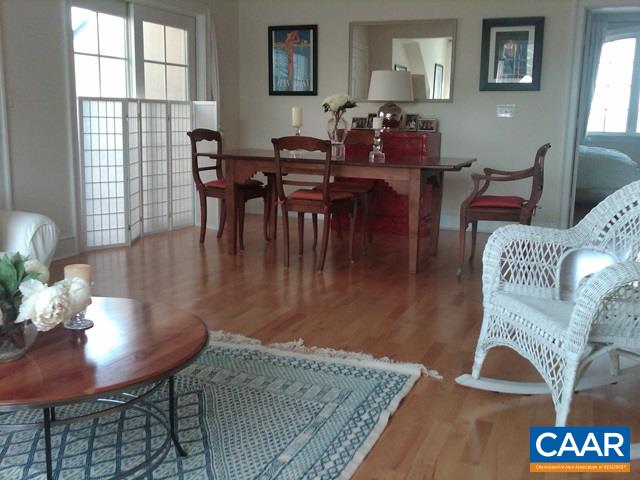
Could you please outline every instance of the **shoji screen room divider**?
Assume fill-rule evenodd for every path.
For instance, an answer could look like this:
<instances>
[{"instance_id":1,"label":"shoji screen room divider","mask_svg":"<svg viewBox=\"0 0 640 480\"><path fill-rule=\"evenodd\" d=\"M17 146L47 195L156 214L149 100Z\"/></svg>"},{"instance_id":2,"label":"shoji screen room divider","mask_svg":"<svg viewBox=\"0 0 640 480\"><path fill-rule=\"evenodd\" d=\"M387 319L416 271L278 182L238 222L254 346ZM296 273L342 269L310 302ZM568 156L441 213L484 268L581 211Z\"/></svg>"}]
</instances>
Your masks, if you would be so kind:
<instances>
[{"instance_id":1,"label":"shoji screen room divider","mask_svg":"<svg viewBox=\"0 0 640 480\"><path fill-rule=\"evenodd\" d=\"M187 102L92 98L80 97L78 101L81 172L81 189L83 249L101 248L129 244L142 235L194 225L194 189L191 173L190 145L186 132L192 128L192 104ZM215 108L214 102L209 102L209 108Z\"/></svg>"}]
</instances>

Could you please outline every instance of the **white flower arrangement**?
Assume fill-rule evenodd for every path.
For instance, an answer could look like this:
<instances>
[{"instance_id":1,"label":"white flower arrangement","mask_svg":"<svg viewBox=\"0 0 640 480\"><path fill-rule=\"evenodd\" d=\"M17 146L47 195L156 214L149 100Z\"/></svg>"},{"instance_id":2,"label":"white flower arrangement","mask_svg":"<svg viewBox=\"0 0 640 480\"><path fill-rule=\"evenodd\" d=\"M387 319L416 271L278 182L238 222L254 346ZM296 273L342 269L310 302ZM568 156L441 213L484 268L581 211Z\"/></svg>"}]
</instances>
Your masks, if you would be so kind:
<instances>
[{"instance_id":1,"label":"white flower arrangement","mask_svg":"<svg viewBox=\"0 0 640 480\"><path fill-rule=\"evenodd\" d=\"M326 97L323 101L322 105L325 113L330 111L334 113L344 113L347 109L356 107L357 105L356 100L352 97L348 95L344 94L337 94Z\"/></svg>"},{"instance_id":2,"label":"white flower arrangement","mask_svg":"<svg viewBox=\"0 0 640 480\"><path fill-rule=\"evenodd\" d=\"M45 283L49 280L49 269L38 261L24 258L19 253L12 256L6 255L0 259L0 325L5 331L16 327L20 323L30 319L38 331L47 331L70 318L74 314L81 312L91 303L91 295L89 285L84 279L78 278L66 279L49 286Z\"/></svg>"}]
</instances>

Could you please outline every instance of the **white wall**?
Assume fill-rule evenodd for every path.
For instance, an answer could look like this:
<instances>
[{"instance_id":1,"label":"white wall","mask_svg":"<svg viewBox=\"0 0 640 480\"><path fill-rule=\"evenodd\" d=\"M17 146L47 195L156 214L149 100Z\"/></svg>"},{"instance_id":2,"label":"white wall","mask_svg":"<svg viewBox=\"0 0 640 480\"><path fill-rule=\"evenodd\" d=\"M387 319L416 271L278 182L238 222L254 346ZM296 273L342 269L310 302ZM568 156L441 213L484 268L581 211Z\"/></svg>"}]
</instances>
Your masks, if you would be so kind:
<instances>
[{"instance_id":1,"label":"white wall","mask_svg":"<svg viewBox=\"0 0 640 480\"><path fill-rule=\"evenodd\" d=\"M39 212L51 217L61 229L60 255L75 252L75 195L72 164L73 154L71 131L69 76L66 41L66 14L63 1L59 0L4 0L1 5L2 27L2 43L5 72L9 147L11 154L13 209Z\"/></svg>"},{"instance_id":2,"label":"white wall","mask_svg":"<svg viewBox=\"0 0 640 480\"><path fill-rule=\"evenodd\" d=\"M292 134L289 122L291 105L302 105L305 113L303 133L325 137L326 116L319 105L325 96L348 90L349 21L358 21L457 18L458 25L453 103L421 103L405 106L406 110L439 119L442 133L442 153L446 156L478 157L478 162L473 168L446 176L443 225L457 227L459 205L471 187L469 174L488 166L516 170L530 166L537 147L549 141L553 146L547 158L545 189L540 210L534 220L538 225L561 226L561 195L565 182L563 164L566 152L569 94L572 75L575 0L428 0L398 0L393 2L378 0L321 1L305 0L239 0L239 22L240 94L239 106L242 146L267 148L271 137ZM478 88L480 64L480 44L483 17L546 16L541 90L537 92L480 92ZM268 25L309 24L318 24L318 60L319 88L317 97L281 97L268 95L268 82L266 33ZM516 116L513 120L497 119L496 104L516 103ZM349 113L360 117L377 110L378 104L365 103ZM526 195L530 185L510 186L505 191Z\"/></svg>"}]
</instances>

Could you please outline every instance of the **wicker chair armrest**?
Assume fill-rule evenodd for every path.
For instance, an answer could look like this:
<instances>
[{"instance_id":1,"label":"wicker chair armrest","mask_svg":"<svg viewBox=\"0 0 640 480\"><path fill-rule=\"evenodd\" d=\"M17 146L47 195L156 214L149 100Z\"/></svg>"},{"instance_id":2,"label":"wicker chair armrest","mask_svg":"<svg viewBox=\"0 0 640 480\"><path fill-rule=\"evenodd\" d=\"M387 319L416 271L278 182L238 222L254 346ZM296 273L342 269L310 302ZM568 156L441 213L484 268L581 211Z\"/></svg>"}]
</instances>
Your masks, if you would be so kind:
<instances>
[{"instance_id":1,"label":"wicker chair armrest","mask_svg":"<svg viewBox=\"0 0 640 480\"><path fill-rule=\"evenodd\" d=\"M634 343L637 348L640 338L640 263L633 261L625 261L610 266L588 277L580 290L568 329L567 346L573 352L581 354L593 330L602 339L608 338L617 344L619 339L628 343Z\"/></svg>"},{"instance_id":2,"label":"wicker chair armrest","mask_svg":"<svg viewBox=\"0 0 640 480\"><path fill-rule=\"evenodd\" d=\"M557 283L557 265L560 258L567 249L578 246L583 243L574 229L564 230L522 225L517 224L498 228L488 239L483 255L483 290L485 298L493 292L499 289L520 293L553 298Z\"/></svg>"}]
</instances>

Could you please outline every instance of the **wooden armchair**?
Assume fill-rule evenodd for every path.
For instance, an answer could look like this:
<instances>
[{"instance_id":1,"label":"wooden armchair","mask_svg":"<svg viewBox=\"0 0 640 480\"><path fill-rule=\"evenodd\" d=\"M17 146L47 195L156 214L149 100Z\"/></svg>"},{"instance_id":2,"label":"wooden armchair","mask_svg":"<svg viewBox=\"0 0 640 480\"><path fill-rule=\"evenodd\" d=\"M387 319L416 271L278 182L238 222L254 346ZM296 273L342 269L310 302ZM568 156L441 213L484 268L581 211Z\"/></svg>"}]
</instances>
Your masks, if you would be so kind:
<instances>
[{"instance_id":1,"label":"wooden armchair","mask_svg":"<svg viewBox=\"0 0 640 480\"><path fill-rule=\"evenodd\" d=\"M198 142L205 141L215 141L217 146L217 153L222 154L222 135L217 131L206 129L195 129L187 133L191 142L192 164L192 174L199 197L201 214L200 243L204 242L206 233L207 213L207 197L219 198L219 222L217 238L221 238L225 226L226 218L225 192L227 187L222 168L222 160L216 159L214 165L206 166L199 166L199 158L212 158L210 153L198 152ZM268 187L258 180L249 179L245 184L238 186L239 199L238 204L239 241L240 249L244 249L243 233L244 229L245 201L256 198L262 198L264 202L264 232L265 240L269 241L269 227L270 197ZM216 179L204 183L200 173L205 171L216 171Z\"/></svg>"},{"instance_id":2,"label":"wooden armchair","mask_svg":"<svg viewBox=\"0 0 640 480\"><path fill-rule=\"evenodd\" d=\"M353 193L338 191L330 188L331 166L331 142L304 136L291 136L272 139L276 163L275 186L276 184L277 202L281 208L283 219L283 232L285 252L285 266L289 267L289 234L288 211L298 212L299 248L299 255L303 254L304 213L311 213L314 220L314 237L316 233L316 219L318 213L324 216L321 252L316 261L316 271L323 271L329 236L331 215L351 214L349 249L349 257L353 262L353 243L357 205ZM313 174L322 175L322 183L283 179L283 170L288 160L280 155L283 150L293 151L304 150L309 152L318 151L325 154L325 160ZM284 189L284 185L293 185L311 187L306 189L299 189L287 194Z\"/></svg>"},{"instance_id":3,"label":"wooden armchair","mask_svg":"<svg viewBox=\"0 0 640 480\"><path fill-rule=\"evenodd\" d=\"M529 225L542 195L543 185L544 159L551 146L548 142L537 150L533 166L519 171L508 171L489 168L484 168L484 174L471 174L474 185L473 190L460 206L460 229L459 234L460 250L458 276L462 273L465 253L466 231L468 224L472 224L472 241L469 261L472 262L474 257L477 237L477 224L478 220L514 222ZM492 182L505 182L521 180L532 177L532 186L529 200L516 196L484 195Z\"/></svg>"}]
</instances>

